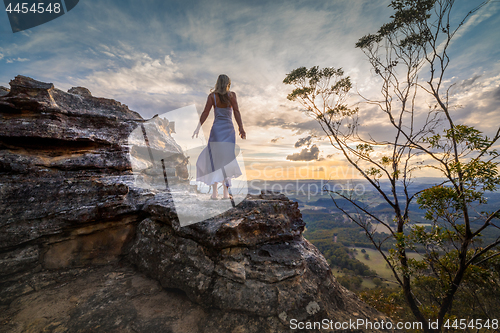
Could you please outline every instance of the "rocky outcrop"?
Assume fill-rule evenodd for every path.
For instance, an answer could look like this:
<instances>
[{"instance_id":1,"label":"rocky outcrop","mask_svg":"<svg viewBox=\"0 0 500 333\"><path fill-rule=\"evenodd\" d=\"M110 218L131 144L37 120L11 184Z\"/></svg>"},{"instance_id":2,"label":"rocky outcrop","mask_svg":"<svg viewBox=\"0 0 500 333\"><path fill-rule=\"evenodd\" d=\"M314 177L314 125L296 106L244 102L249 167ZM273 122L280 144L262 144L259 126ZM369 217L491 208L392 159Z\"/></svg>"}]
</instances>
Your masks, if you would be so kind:
<instances>
[{"instance_id":1,"label":"rocky outcrop","mask_svg":"<svg viewBox=\"0 0 500 333\"><path fill-rule=\"evenodd\" d=\"M18 297L8 306L0 307L0 332L16 333L25 332L121 332L198 332L207 315L204 308L190 301L184 294L177 291L163 289L158 282L137 273L132 267L111 264L81 268L71 268L39 272L30 276L29 283L35 289Z\"/></svg>"},{"instance_id":2,"label":"rocky outcrop","mask_svg":"<svg viewBox=\"0 0 500 333\"><path fill-rule=\"evenodd\" d=\"M148 151L167 151L172 157L164 170L170 181L187 182L186 156L172 138L173 124L159 117L147 122L138 114L119 102L93 96L87 89L80 87L64 92L49 84L18 75L0 95L0 188L2 218L0 225L0 321L8 332L51 331L88 332L290 332L290 319L301 321L346 321L358 319L387 320L384 316L364 304L354 295L336 282L323 256L302 235L304 224L296 204L280 194L266 192L259 195L250 195L236 207L202 222L186 226L179 225L171 191L159 188L140 188L135 181L139 177L156 177L148 163ZM207 198L188 186L185 192L175 194L190 209L202 209ZM130 134L139 126L163 138L160 144L135 142L132 148ZM144 169L132 171L130 159L133 148Z\"/></svg>"}]
</instances>

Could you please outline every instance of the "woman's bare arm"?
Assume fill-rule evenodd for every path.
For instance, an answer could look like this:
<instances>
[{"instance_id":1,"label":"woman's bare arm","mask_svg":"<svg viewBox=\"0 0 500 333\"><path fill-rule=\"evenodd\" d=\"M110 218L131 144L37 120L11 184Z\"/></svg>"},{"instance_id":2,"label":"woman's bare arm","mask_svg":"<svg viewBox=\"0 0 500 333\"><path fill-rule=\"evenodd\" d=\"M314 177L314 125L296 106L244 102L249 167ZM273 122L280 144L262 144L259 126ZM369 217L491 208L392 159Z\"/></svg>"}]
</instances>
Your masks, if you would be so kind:
<instances>
[{"instance_id":1,"label":"woman's bare arm","mask_svg":"<svg viewBox=\"0 0 500 333\"><path fill-rule=\"evenodd\" d=\"M246 134L243 128L243 126L241 116L238 105L236 95L233 91L230 95L230 102L233 109L235 119L238 125L239 129L240 136L242 139L246 139Z\"/></svg>"},{"instance_id":2,"label":"woman's bare arm","mask_svg":"<svg viewBox=\"0 0 500 333\"><path fill-rule=\"evenodd\" d=\"M211 109L214 104L213 103L213 98L211 98L211 94L209 94L207 98L207 101L204 110L201 115L200 120L196 129L193 134L192 138L197 137L200 129L203 123L205 122L209 115Z\"/></svg>"}]
</instances>

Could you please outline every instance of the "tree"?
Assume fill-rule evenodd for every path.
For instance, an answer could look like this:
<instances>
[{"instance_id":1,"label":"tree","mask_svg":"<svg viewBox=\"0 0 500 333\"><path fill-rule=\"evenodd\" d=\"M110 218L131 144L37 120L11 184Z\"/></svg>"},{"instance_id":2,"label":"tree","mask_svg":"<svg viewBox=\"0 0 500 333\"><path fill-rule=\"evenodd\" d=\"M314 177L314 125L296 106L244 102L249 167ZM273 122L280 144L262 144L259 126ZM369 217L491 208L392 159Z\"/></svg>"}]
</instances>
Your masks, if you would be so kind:
<instances>
[{"instance_id":1,"label":"tree","mask_svg":"<svg viewBox=\"0 0 500 333\"><path fill-rule=\"evenodd\" d=\"M308 114L318 121L330 142L363 177L392 209L394 226L372 212L369 205L356 198L353 192L329 191L336 207L362 228L369 239L384 257L403 293L406 303L417 320L424 323L425 332L439 332L452 307L454 299L464 280L473 279L473 272L488 270L490 261L500 253L495 250L500 242L500 237L486 245L480 242L481 234L499 226L500 210L484 211L487 191L496 191L500 184L498 153L494 148L500 137L500 127L489 137L470 125L455 123L450 82L445 74L451 60L448 53L448 48L456 34L470 16L490 1L486 1L470 11L456 26L450 21L454 0L393 0L390 5L395 11L389 23L385 24L375 33L360 38L356 46L364 52L381 84L380 91L381 97L376 100L363 97L365 104L376 106L387 118L393 129L390 140L380 140L359 130L366 113L347 105L348 94L352 87L350 78L345 76L342 69L313 67L309 69L302 67L289 72L283 82L296 87L288 96L289 100L299 102ZM414 191L411 186L415 172L427 168L438 171L442 177L442 182L424 190ZM425 218L431 222L431 228L417 227L410 218L410 204L415 202L426 211ZM433 284L433 296L425 301L415 294L416 282L424 279ZM375 240L371 221L377 222L387 228L389 236L382 240ZM347 199L358 213L353 214L336 204L338 199ZM382 251L383 243L395 240L395 247L387 254ZM425 327L429 319L439 319L439 328L435 330ZM408 250L422 253L422 260L410 259L407 254ZM431 97L434 102L426 110L423 106L424 96ZM383 180L389 182L389 191L380 185Z\"/></svg>"},{"instance_id":2,"label":"tree","mask_svg":"<svg viewBox=\"0 0 500 333\"><path fill-rule=\"evenodd\" d=\"M482 318L485 324L489 318L489 326L484 327L480 332L489 332L497 329L495 319L500 317L500 255L487 261L487 265L477 265L468 271L458 290L453 303L453 307L448 314L447 317L453 320L458 319L463 319L470 323ZM404 301L404 294L396 288L386 288L381 286L376 289L368 290L359 293L360 298L367 303L390 316L395 321L405 322L414 320L409 307ZM439 280L423 275L413 281L412 292L418 300L424 304L436 305L435 299L442 292L442 288L439 284ZM471 327L462 332L479 332Z\"/></svg>"},{"instance_id":3,"label":"tree","mask_svg":"<svg viewBox=\"0 0 500 333\"><path fill-rule=\"evenodd\" d=\"M363 282L362 278L358 276L349 275L345 275L343 276L337 278L337 279L340 284L346 288L350 290L357 290L361 289L362 282Z\"/></svg>"},{"instance_id":4,"label":"tree","mask_svg":"<svg viewBox=\"0 0 500 333\"><path fill-rule=\"evenodd\" d=\"M377 287L381 287L383 283L383 282L380 278L376 277L372 279L373 282Z\"/></svg>"}]
</instances>

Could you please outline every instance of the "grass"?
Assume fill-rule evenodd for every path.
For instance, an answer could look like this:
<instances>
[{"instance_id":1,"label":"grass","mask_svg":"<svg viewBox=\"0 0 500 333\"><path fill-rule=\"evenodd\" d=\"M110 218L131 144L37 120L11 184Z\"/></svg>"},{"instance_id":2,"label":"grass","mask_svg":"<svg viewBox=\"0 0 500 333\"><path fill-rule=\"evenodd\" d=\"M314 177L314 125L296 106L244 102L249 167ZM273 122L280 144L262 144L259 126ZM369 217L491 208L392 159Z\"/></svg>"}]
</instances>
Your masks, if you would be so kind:
<instances>
[{"instance_id":1,"label":"grass","mask_svg":"<svg viewBox=\"0 0 500 333\"><path fill-rule=\"evenodd\" d=\"M356 259L357 259L368 266L377 273L377 275L381 277L384 282L388 282L384 280L394 281L392 283L396 283L392 273L386 262L383 257L378 251L373 249L365 248L366 253L362 253L361 250L364 248L358 247L354 248L357 250ZM421 258L417 253L407 253L408 257L413 258ZM365 254L370 255L368 260L364 258ZM383 252L387 255L389 253ZM370 279L371 284L375 285L373 284Z\"/></svg>"},{"instance_id":2,"label":"grass","mask_svg":"<svg viewBox=\"0 0 500 333\"><path fill-rule=\"evenodd\" d=\"M376 287L375 283L372 282L374 281L370 278L363 278L363 281L361 285L362 288L366 288L371 289Z\"/></svg>"},{"instance_id":3,"label":"grass","mask_svg":"<svg viewBox=\"0 0 500 333\"><path fill-rule=\"evenodd\" d=\"M368 266L377 273L377 274L383 281L385 285L391 287L396 286L396 281L393 276L392 272L386 263L382 255L376 250L368 248L354 247L350 249L356 249L357 253L355 257L357 259ZM366 278L362 277L363 281L360 287L371 289L377 287L373 282L372 278ZM335 277L340 277L346 275L338 268L333 266L332 272ZM416 253L407 253L409 258L415 258L419 259L421 257ZM369 254L369 260L365 259L365 254ZM364 253L360 252L363 248L366 252ZM389 253L383 252L387 255Z\"/></svg>"},{"instance_id":4,"label":"grass","mask_svg":"<svg viewBox=\"0 0 500 333\"><path fill-rule=\"evenodd\" d=\"M385 286L392 287L396 286L397 282L393 276L392 272L386 263L382 255L376 250L368 248L356 247L352 247L349 249L356 249L357 251L355 258L365 264L377 274L382 280ZM371 289L376 287L376 286L371 277L361 277L363 281L360 288L364 288ZM332 267L332 273L336 278L341 277L345 275L340 268L336 267ZM407 253L409 258L420 259L420 254L409 252L411 253ZM369 260L365 259L365 254L369 254ZM387 255L389 254L386 251L383 252ZM365 253L360 252L364 249Z\"/></svg>"}]
</instances>

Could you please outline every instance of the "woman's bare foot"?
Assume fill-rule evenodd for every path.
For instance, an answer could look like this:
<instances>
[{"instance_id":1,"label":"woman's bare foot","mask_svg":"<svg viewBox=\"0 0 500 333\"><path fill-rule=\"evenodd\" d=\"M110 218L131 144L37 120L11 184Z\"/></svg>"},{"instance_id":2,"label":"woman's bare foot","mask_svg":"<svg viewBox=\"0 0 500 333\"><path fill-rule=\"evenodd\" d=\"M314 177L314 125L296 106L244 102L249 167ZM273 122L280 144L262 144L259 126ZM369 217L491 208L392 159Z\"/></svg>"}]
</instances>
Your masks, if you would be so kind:
<instances>
[{"instance_id":1,"label":"woman's bare foot","mask_svg":"<svg viewBox=\"0 0 500 333\"><path fill-rule=\"evenodd\" d=\"M217 194L218 194L217 187L217 182L212 185L212 193L211 198L212 200L216 200L218 199Z\"/></svg>"},{"instance_id":2,"label":"woman's bare foot","mask_svg":"<svg viewBox=\"0 0 500 333\"><path fill-rule=\"evenodd\" d=\"M230 197L228 189L224 183L223 188L223 199L229 199Z\"/></svg>"}]
</instances>

